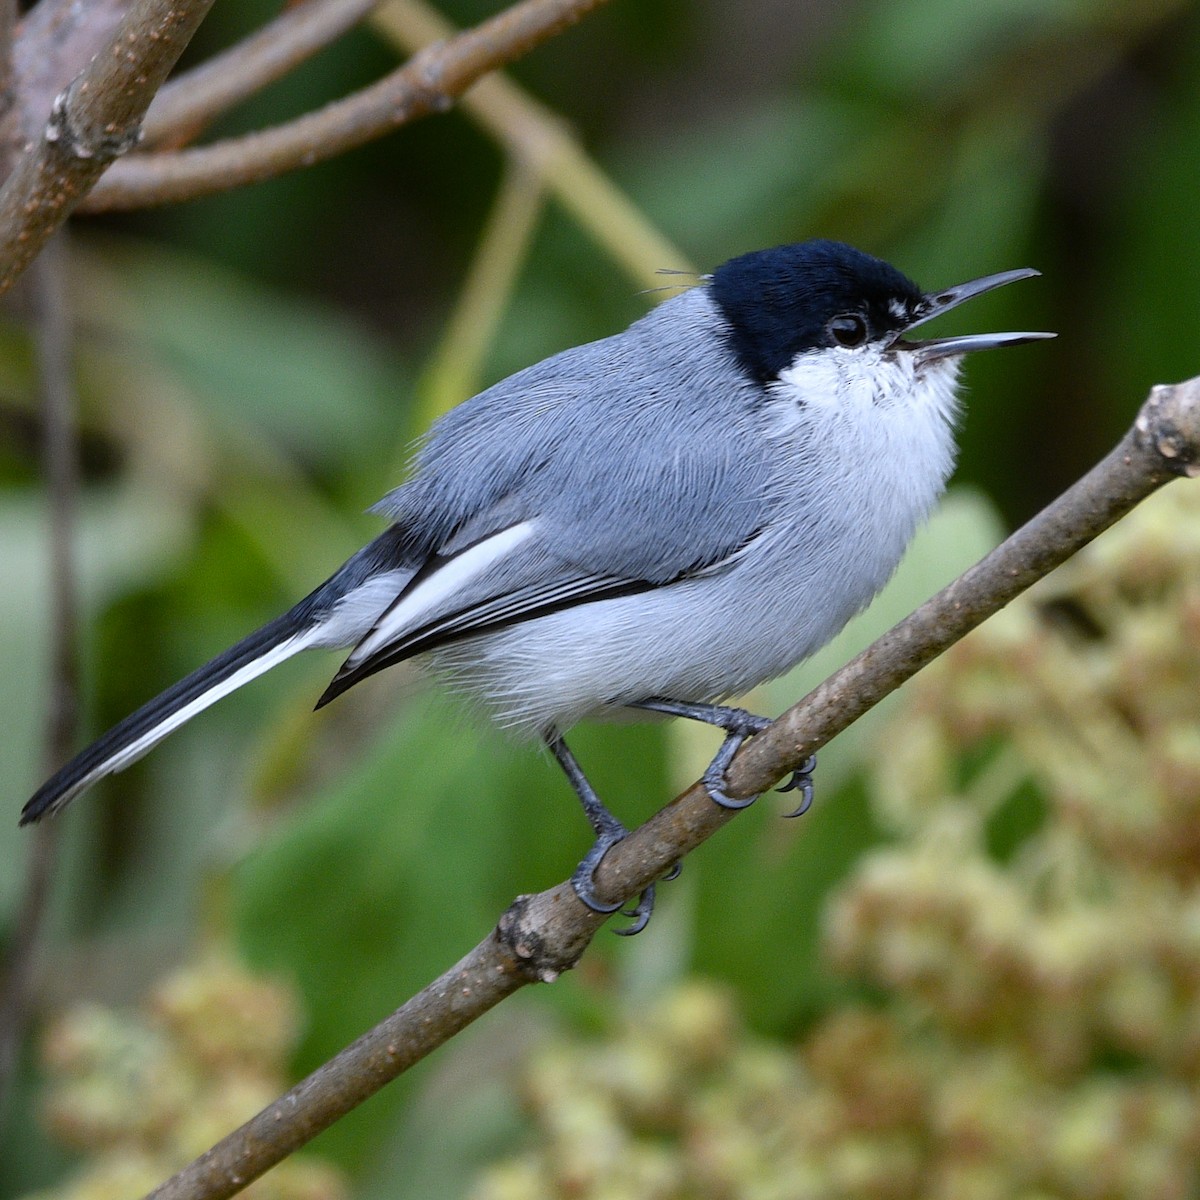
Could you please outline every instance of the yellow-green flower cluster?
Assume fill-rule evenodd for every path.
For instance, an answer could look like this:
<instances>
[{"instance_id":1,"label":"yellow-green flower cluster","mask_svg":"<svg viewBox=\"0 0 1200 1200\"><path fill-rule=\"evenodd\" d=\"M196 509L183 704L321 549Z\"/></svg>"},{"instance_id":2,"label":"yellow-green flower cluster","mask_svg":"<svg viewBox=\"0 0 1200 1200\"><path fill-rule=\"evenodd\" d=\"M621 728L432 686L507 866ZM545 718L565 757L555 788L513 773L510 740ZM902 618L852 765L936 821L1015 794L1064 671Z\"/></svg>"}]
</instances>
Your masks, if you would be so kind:
<instances>
[{"instance_id":1,"label":"yellow-green flower cluster","mask_svg":"<svg viewBox=\"0 0 1200 1200\"><path fill-rule=\"evenodd\" d=\"M84 1156L83 1166L71 1180L54 1191L39 1194L36 1200L124 1200L143 1195L274 1100L287 1086L284 1066L298 1034L299 1018L292 991L279 983L253 976L224 956L213 956L158 983L138 1010L118 1011L89 1004L70 1010L48 1027L44 1042L45 1067L49 1080L42 1116L53 1137ZM315 1159L291 1158L244 1191L252 1200L343 1200L349 1191L337 1170Z\"/></svg>"},{"instance_id":2,"label":"yellow-green flower cluster","mask_svg":"<svg viewBox=\"0 0 1200 1200\"><path fill-rule=\"evenodd\" d=\"M902 714L880 741L872 782L876 814L897 835L891 845L868 856L826 908L825 953L840 972L873 985L879 1001L826 1014L797 1049L766 1045L743 1034L720 993L687 988L600 1045L555 1047L530 1069L529 1103L541 1136L527 1155L498 1166L480 1180L474 1200L516 1197L851 1200L1188 1200L1200 1194L1200 486L1174 484L1028 596L991 621L908 687ZM700 1039L681 1037L686 1012L707 1006L720 1013Z\"/></svg>"},{"instance_id":3,"label":"yellow-green flower cluster","mask_svg":"<svg viewBox=\"0 0 1200 1200\"><path fill-rule=\"evenodd\" d=\"M739 1026L730 996L713 986L697 984L680 988L626 1022L611 1039L598 1046L562 1045L545 1048L528 1067L524 1096L537 1120L542 1138L528 1154L495 1166L478 1183L471 1200L549 1200L563 1196L593 1200L666 1200L686 1196L737 1196L752 1200L783 1200L808 1194L795 1188L795 1171L805 1169L793 1141L806 1091L801 1064L788 1051L749 1039Z\"/></svg>"}]
</instances>

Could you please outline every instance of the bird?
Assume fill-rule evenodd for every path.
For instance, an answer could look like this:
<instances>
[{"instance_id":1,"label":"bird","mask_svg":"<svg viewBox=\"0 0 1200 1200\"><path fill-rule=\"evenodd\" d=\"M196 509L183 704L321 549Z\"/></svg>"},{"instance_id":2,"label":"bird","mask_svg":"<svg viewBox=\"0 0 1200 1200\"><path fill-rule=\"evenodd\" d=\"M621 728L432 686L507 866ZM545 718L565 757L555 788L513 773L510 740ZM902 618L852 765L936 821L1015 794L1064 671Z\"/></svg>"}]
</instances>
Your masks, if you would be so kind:
<instances>
[{"instance_id":1,"label":"bird","mask_svg":"<svg viewBox=\"0 0 1200 1200\"><path fill-rule=\"evenodd\" d=\"M303 650L350 650L315 707L386 667L416 657L503 727L550 749L578 797L596 837L570 880L578 898L599 914L623 907L600 902L593 883L598 863L628 830L602 803L564 738L584 718L676 716L715 725L725 737L702 779L715 804L744 807L724 791L724 772L739 746L770 721L725 702L788 670L824 645L879 592L945 487L955 462L961 362L968 353L1056 336L1042 331L913 338L913 331L973 298L1039 272L1015 268L928 293L887 262L839 241L812 239L735 256L614 335L557 353L481 391L438 419L415 449L407 478L371 509L388 522L383 531L298 603L145 704L65 763L23 806L21 825L58 812L102 777L121 771L213 703ZM655 903L652 883L628 910L630 934L644 928ZM812 759L791 777L806 806L812 795Z\"/></svg>"}]
</instances>

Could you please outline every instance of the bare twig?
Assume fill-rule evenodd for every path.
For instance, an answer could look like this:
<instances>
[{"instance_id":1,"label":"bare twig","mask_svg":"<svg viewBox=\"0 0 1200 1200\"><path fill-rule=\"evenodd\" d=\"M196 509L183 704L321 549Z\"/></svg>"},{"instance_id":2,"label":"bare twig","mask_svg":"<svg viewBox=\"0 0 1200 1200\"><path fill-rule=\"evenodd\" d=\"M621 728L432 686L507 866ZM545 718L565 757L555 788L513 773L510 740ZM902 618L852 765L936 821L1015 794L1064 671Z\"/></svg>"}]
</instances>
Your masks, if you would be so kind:
<instances>
[{"instance_id":1,"label":"bare twig","mask_svg":"<svg viewBox=\"0 0 1200 1200\"><path fill-rule=\"evenodd\" d=\"M463 109L515 158L528 162L546 187L615 263L620 265L637 286L654 288L663 282L656 272L661 268L690 269L688 257L661 235L643 214L586 153L568 126L511 80L497 73L481 80L462 100ZM390 0L373 19L373 24L409 52L451 37L454 30L436 10L422 0Z\"/></svg>"},{"instance_id":2,"label":"bare twig","mask_svg":"<svg viewBox=\"0 0 1200 1200\"><path fill-rule=\"evenodd\" d=\"M1173 477L1200 474L1200 380L1155 389L1121 444L1095 468L1026 526L793 707L739 753L728 770L728 790L732 796L751 796L800 766L808 756L941 653L1070 556ZM231 1196L525 983L552 980L575 964L605 919L584 907L566 882L538 895L519 897L491 934L452 969L288 1093L152 1193L153 1200L209 1200ZM697 783L610 850L597 873L597 898L610 902L634 896L735 816L714 804Z\"/></svg>"},{"instance_id":3,"label":"bare twig","mask_svg":"<svg viewBox=\"0 0 1200 1200\"><path fill-rule=\"evenodd\" d=\"M234 46L181 75L163 87L152 103L143 125L142 149L167 143L175 145L191 139L213 119L281 77L359 23L381 0L309 0L290 8Z\"/></svg>"},{"instance_id":4,"label":"bare twig","mask_svg":"<svg viewBox=\"0 0 1200 1200\"><path fill-rule=\"evenodd\" d=\"M51 692L47 723L47 760L52 763L62 762L70 755L78 721L77 585L74 544L79 482L79 443L73 375L73 338L68 281L69 245L64 230L47 244L31 277L37 363L43 420L44 457L50 512L51 580L51 645L50 668Z\"/></svg>"},{"instance_id":5,"label":"bare twig","mask_svg":"<svg viewBox=\"0 0 1200 1200\"><path fill-rule=\"evenodd\" d=\"M287 124L197 149L136 155L124 161L93 191L83 208L90 212L133 208L181 201L268 179L334 156L431 113L444 111L481 76L518 58L582 18L607 0L522 0L518 4L444 43L427 48L376 84Z\"/></svg>"},{"instance_id":6,"label":"bare twig","mask_svg":"<svg viewBox=\"0 0 1200 1200\"><path fill-rule=\"evenodd\" d=\"M40 138L27 147L0 191L0 292L6 291L109 165L137 142L141 120L148 105L211 6L213 0L134 0L111 41L55 99Z\"/></svg>"},{"instance_id":7,"label":"bare twig","mask_svg":"<svg viewBox=\"0 0 1200 1200\"><path fill-rule=\"evenodd\" d=\"M72 338L67 290L67 244L61 231L39 257L29 278L32 303L43 431L43 454L49 503L50 583L50 691L46 725L45 759L52 765L66 760L74 746L78 713L77 575L75 567L74 534L77 503L79 453L72 374ZM59 832L35 832L29 855L25 887L15 921L0 999L0 1125L7 1113L14 1067L27 1010L29 986L58 856Z\"/></svg>"},{"instance_id":8,"label":"bare twig","mask_svg":"<svg viewBox=\"0 0 1200 1200\"><path fill-rule=\"evenodd\" d=\"M14 88L15 74L13 64L13 49L18 18L18 6L16 0L0 0L0 95L5 97L7 107L13 103L12 93Z\"/></svg>"}]
</instances>

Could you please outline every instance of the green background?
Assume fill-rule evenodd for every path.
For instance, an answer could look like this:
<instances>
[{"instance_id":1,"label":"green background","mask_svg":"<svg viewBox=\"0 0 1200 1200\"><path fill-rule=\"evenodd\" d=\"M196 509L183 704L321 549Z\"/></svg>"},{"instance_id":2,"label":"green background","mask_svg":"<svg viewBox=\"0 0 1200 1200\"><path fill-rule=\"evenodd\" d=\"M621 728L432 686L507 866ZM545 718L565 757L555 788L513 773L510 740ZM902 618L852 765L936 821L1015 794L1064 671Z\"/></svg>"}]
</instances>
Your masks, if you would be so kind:
<instances>
[{"instance_id":1,"label":"green background","mask_svg":"<svg viewBox=\"0 0 1200 1200\"><path fill-rule=\"evenodd\" d=\"M1053 497L1118 438L1150 385L1194 374L1200 262L1193 180L1200 155L1200 21L1188 3L901 0L850 4L616 0L512 69L684 259L643 266L706 269L745 249L816 235L849 239L934 288L1007 267L1035 265L1045 276L971 305L954 329L1054 328L1059 341L971 361L956 489L886 595L825 657L755 699L773 713ZM80 508L83 728L93 734L306 592L379 527L362 510L401 478L407 447L438 408L557 349L618 330L654 300L554 198L546 200L508 290L486 296L497 323L476 372L445 370L445 337L505 168L504 153L463 113L454 110L304 173L165 211L78 220L71 265L85 481ZM36 989L37 1020L78 998L127 1001L216 933L299 985L309 1022L294 1068L309 1071L484 937L511 897L564 879L588 843L574 800L546 756L507 744L400 669L374 679L316 716L308 711L339 659L329 654L292 663L222 704L71 810ZM551 988L530 989L322 1138L315 1147L351 1172L361 1197L457 1195L477 1162L502 1146L514 1120L503 1069L548 1026L589 1022L693 970L731 982L754 1028L792 1035L842 994L816 956L822 897L879 834L868 815L857 764L888 749L870 721L823 754L815 808L801 822L782 823L770 798L691 857L646 934L630 943L602 932L582 969ZM10 819L0 820L0 939L11 933L29 842L15 815L43 773L48 641L46 517L28 329L14 308L0 327L0 759ZM629 822L648 815L702 766L714 738L666 726L579 730L572 743L604 798ZM360 30L221 123L218 136L277 122L369 82L397 61L380 35ZM31 1046L0 1151L0 1196L48 1184L65 1168L34 1120L36 1073ZM251 2L216 6L188 61L227 45L275 10ZM497 9L459 0L442 11L463 26Z\"/></svg>"}]
</instances>

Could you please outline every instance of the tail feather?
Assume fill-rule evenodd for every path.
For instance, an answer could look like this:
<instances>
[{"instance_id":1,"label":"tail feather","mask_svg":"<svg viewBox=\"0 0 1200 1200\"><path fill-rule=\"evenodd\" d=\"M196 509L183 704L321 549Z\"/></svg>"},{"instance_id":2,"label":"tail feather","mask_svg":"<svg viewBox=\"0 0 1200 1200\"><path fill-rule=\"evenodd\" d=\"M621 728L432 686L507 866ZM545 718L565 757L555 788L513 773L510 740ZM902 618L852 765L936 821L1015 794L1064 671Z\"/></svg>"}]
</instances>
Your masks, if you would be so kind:
<instances>
[{"instance_id":1,"label":"tail feather","mask_svg":"<svg viewBox=\"0 0 1200 1200\"><path fill-rule=\"evenodd\" d=\"M321 627L301 605L260 628L135 711L69 761L39 788L22 810L20 825L27 825L61 809L100 778L125 769L186 721L265 671L320 640Z\"/></svg>"},{"instance_id":2,"label":"tail feather","mask_svg":"<svg viewBox=\"0 0 1200 1200\"><path fill-rule=\"evenodd\" d=\"M41 786L23 808L19 824L27 825L63 808L103 776L123 770L143 756L170 733L215 702L306 648L351 646L369 631L420 562L404 529L395 524L349 559L336 573L287 612L251 634L141 707L75 756Z\"/></svg>"}]
</instances>

